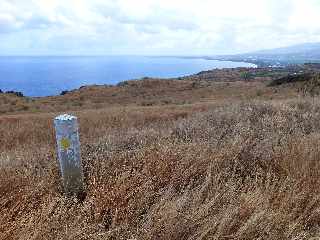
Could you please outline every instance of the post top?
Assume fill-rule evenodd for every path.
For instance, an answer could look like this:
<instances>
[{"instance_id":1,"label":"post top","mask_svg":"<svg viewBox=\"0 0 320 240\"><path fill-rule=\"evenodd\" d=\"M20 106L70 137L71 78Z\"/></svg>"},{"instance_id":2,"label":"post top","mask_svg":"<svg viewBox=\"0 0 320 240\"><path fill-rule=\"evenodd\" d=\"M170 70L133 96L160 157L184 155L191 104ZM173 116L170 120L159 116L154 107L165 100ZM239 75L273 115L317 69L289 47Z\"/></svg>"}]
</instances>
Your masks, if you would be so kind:
<instances>
[{"instance_id":1,"label":"post top","mask_svg":"<svg viewBox=\"0 0 320 240\"><path fill-rule=\"evenodd\" d=\"M71 121L77 119L77 117L67 114L63 114L58 116L54 119L56 120L61 121Z\"/></svg>"}]
</instances>

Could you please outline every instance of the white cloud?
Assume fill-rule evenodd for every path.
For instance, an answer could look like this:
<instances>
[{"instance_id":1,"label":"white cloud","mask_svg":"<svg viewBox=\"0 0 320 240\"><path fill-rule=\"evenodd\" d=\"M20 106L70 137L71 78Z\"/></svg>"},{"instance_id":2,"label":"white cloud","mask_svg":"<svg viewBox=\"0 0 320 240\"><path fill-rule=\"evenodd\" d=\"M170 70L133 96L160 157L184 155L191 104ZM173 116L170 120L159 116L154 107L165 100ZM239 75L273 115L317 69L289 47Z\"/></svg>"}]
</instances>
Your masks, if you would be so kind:
<instances>
[{"instance_id":1,"label":"white cloud","mask_svg":"<svg viewBox=\"0 0 320 240\"><path fill-rule=\"evenodd\" d=\"M317 0L192 0L45 0L0 0L0 51L5 54L122 54L214 54L240 52L277 47L303 42L320 41L320 17L318 13L320 9L320 5Z\"/></svg>"},{"instance_id":2,"label":"white cloud","mask_svg":"<svg viewBox=\"0 0 320 240\"><path fill-rule=\"evenodd\" d=\"M15 17L7 13L0 13L0 33L4 33L16 30L17 29L22 26L23 23L18 21Z\"/></svg>"}]
</instances>

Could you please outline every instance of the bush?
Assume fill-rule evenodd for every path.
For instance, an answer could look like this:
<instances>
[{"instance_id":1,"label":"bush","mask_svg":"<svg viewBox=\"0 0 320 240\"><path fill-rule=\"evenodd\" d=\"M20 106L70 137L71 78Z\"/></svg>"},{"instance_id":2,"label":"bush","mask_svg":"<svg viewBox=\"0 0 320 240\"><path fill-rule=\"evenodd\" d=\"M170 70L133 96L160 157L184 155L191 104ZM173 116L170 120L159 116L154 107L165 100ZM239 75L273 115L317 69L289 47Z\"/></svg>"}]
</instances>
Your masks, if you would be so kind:
<instances>
[{"instance_id":1,"label":"bush","mask_svg":"<svg viewBox=\"0 0 320 240\"><path fill-rule=\"evenodd\" d=\"M67 94L71 91L65 90L61 92L60 95L62 96Z\"/></svg>"},{"instance_id":2,"label":"bush","mask_svg":"<svg viewBox=\"0 0 320 240\"><path fill-rule=\"evenodd\" d=\"M123 81L121 82L120 82L115 86L122 87L129 85L129 82L127 81Z\"/></svg>"},{"instance_id":3,"label":"bush","mask_svg":"<svg viewBox=\"0 0 320 240\"><path fill-rule=\"evenodd\" d=\"M24 97L24 96L22 92L11 91L7 91L6 94L12 94L18 97Z\"/></svg>"},{"instance_id":4,"label":"bush","mask_svg":"<svg viewBox=\"0 0 320 240\"><path fill-rule=\"evenodd\" d=\"M240 72L240 76L243 80L247 81L253 78L253 75L249 72L242 72L241 74Z\"/></svg>"}]
</instances>

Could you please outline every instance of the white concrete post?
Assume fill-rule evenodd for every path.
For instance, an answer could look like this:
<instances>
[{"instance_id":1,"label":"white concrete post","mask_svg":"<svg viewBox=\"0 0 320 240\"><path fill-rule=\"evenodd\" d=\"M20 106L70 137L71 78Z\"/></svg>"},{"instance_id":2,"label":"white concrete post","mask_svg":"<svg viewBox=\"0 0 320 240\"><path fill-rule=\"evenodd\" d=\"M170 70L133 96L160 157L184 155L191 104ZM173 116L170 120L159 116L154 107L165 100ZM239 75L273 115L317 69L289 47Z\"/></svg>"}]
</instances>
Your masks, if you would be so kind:
<instances>
[{"instance_id":1,"label":"white concrete post","mask_svg":"<svg viewBox=\"0 0 320 240\"><path fill-rule=\"evenodd\" d=\"M80 145L78 129L78 125L77 118L66 114L58 116L54 119L58 152L58 156L60 167L65 193L68 195L76 195L81 194L84 190L84 181L83 172L80 154Z\"/></svg>"}]
</instances>

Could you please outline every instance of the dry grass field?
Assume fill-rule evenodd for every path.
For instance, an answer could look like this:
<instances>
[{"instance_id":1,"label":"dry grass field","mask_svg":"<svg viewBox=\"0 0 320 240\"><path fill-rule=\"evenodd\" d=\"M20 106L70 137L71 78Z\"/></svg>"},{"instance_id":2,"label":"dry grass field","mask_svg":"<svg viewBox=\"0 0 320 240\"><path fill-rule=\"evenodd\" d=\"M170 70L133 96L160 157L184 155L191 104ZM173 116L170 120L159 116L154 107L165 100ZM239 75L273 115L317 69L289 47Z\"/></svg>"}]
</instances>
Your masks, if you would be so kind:
<instances>
[{"instance_id":1,"label":"dry grass field","mask_svg":"<svg viewBox=\"0 0 320 240\"><path fill-rule=\"evenodd\" d=\"M114 93L108 88L91 87L64 96L38 99L17 99L13 96L3 95L7 100L0 103L0 109L4 112L0 116L0 239L191 239L320 239L320 97L301 97L293 87L266 87L265 82L250 82L216 83L206 87L196 88L186 80L173 88L170 82L163 84L136 87L132 90L114 87ZM84 201L63 197L55 149L55 143L52 118L62 111L67 111L77 115L80 122L80 134L87 195ZM9 101L18 101L10 111L5 110ZM74 105L74 98L84 102L83 106ZM19 105L23 102L30 107L22 109ZM136 86L148 82L135 82ZM128 91L131 95L126 99Z\"/></svg>"}]
</instances>

